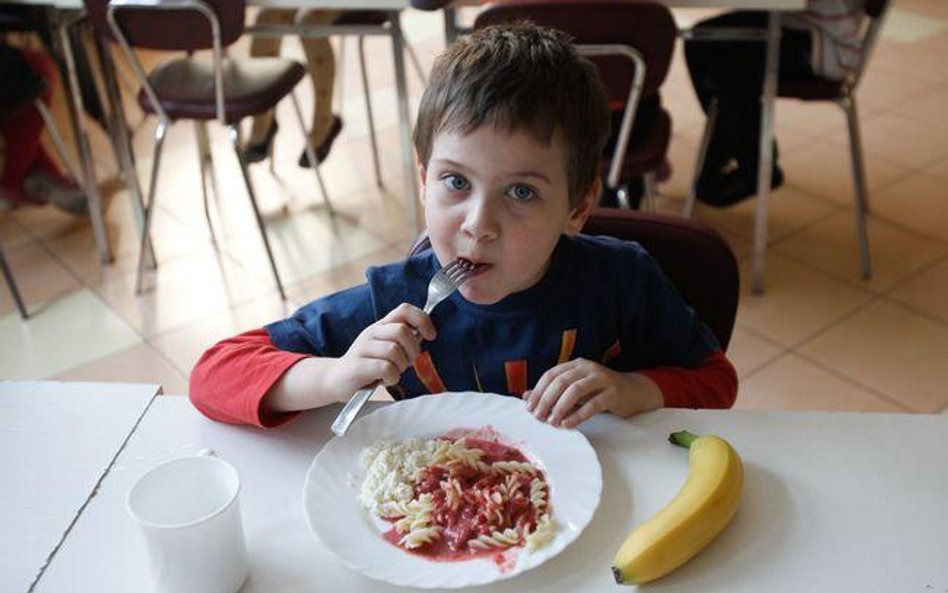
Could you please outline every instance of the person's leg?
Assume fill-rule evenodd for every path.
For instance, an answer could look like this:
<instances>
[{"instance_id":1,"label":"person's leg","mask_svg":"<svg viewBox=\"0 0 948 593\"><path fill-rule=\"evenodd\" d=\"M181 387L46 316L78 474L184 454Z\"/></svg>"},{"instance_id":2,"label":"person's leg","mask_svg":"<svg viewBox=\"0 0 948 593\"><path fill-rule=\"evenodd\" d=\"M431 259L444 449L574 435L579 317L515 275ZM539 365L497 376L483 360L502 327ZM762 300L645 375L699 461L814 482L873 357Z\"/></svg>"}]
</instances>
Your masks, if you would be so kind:
<instances>
[{"instance_id":1,"label":"person's leg","mask_svg":"<svg viewBox=\"0 0 948 593\"><path fill-rule=\"evenodd\" d=\"M263 146L263 155L259 160L265 158L269 144L272 140L272 134L271 130L274 124L274 114L272 110L254 118L250 138L247 142L248 146ZM251 42L250 53L251 57L275 57L279 56L283 37L277 36L273 37L267 36L254 36ZM258 14L255 21L256 25L288 25L293 24L297 9L263 9Z\"/></svg>"},{"instance_id":2,"label":"person's leg","mask_svg":"<svg viewBox=\"0 0 948 593\"><path fill-rule=\"evenodd\" d=\"M760 99L763 81L766 46L763 42L689 41L686 45L686 55L696 92L706 112L712 97L718 101L718 117L698 186L699 197L715 204L726 205L754 194L756 190L761 110ZM810 33L786 28L782 32L778 79L782 81L801 80L814 76L810 64ZM766 27L767 14L763 12L734 12L711 20L698 27ZM782 173L776 166L776 145L774 185L782 184Z\"/></svg>"},{"instance_id":3,"label":"person's leg","mask_svg":"<svg viewBox=\"0 0 948 593\"><path fill-rule=\"evenodd\" d=\"M6 156L0 183L8 200L21 203L37 202L22 192L23 181L34 166L40 147L40 136L45 125L39 113L32 105L32 96L23 96L18 101L19 105L13 106L16 110L14 114L3 119L0 131L6 142ZM14 53L9 54L9 74L15 69L18 74L18 79L31 79L29 95L35 95L36 89L41 87L44 80L50 80L53 73L52 61L40 54L7 48ZM48 103L52 97L48 85L40 96Z\"/></svg>"},{"instance_id":4,"label":"person's leg","mask_svg":"<svg viewBox=\"0 0 948 593\"><path fill-rule=\"evenodd\" d=\"M307 59L307 65L314 92L314 101L312 123L309 132L310 139L317 151L317 158L321 161L328 153L329 147L341 128L341 120L332 113L332 105L335 76L335 57L328 38L304 38L300 39ZM342 10L311 10L306 12L302 18L303 23L310 25L330 25L341 16ZM304 153L300 165L309 165Z\"/></svg>"}]
</instances>

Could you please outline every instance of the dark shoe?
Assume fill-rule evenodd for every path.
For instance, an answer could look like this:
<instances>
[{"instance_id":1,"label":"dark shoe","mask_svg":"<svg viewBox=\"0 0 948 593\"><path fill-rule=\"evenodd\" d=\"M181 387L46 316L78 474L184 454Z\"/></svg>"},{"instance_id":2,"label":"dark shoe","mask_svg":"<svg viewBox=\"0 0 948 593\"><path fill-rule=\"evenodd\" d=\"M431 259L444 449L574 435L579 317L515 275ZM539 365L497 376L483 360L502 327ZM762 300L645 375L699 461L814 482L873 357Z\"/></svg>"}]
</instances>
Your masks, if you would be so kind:
<instances>
[{"instance_id":1,"label":"dark shoe","mask_svg":"<svg viewBox=\"0 0 948 593\"><path fill-rule=\"evenodd\" d=\"M263 141L246 145L241 152L243 159L247 164L259 162L264 160L272 154L273 144L275 136L278 130L278 125L275 118Z\"/></svg>"},{"instance_id":2,"label":"dark shoe","mask_svg":"<svg viewBox=\"0 0 948 593\"><path fill-rule=\"evenodd\" d=\"M742 169L738 169L715 180L704 179L699 183L696 191L697 197L702 202L715 207L726 207L734 204L756 195L758 188L756 170L752 173ZM772 170L771 185L772 191L782 186L784 180L783 173L779 166L775 165Z\"/></svg>"},{"instance_id":3,"label":"dark shoe","mask_svg":"<svg viewBox=\"0 0 948 593\"><path fill-rule=\"evenodd\" d=\"M325 160L329 153L334 141L341 131L343 124L342 119L338 116L334 115L332 124L328 134L319 145L315 149L317 164L321 164ZM299 159L298 163L300 167L309 168L311 165L305 148Z\"/></svg>"},{"instance_id":4,"label":"dark shoe","mask_svg":"<svg viewBox=\"0 0 948 593\"><path fill-rule=\"evenodd\" d=\"M85 216L89 215L88 200L85 192L72 181L41 169L36 168L28 174L23 183L23 194L36 201L49 203L70 214Z\"/></svg>"}]
</instances>

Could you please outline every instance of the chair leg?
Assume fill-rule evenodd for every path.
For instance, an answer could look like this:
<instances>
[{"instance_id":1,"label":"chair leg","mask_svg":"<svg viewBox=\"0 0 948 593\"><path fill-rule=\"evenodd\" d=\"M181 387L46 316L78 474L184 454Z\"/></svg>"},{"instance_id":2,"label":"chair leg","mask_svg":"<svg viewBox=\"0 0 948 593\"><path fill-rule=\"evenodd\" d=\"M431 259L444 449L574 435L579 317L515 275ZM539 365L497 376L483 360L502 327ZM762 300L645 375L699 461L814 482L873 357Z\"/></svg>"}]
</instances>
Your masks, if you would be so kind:
<instances>
[{"instance_id":1,"label":"chair leg","mask_svg":"<svg viewBox=\"0 0 948 593\"><path fill-rule=\"evenodd\" d=\"M137 268L135 291L137 295L142 293L144 267L146 255L151 250L150 228L156 200L156 188L164 139L170 123L160 117L155 133L155 141L153 153L153 161L147 201L145 208Z\"/></svg>"},{"instance_id":2,"label":"chair leg","mask_svg":"<svg viewBox=\"0 0 948 593\"><path fill-rule=\"evenodd\" d=\"M80 183L83 178L79 166L69 154L57 125L46 105L42 100L38 99L32 103L44 121L45 128L53 142L59 157L65 165L73 179Z\"/></svg>"},{"instance_id":3,"label":"chair leg","mask_svg":"<svg viewBox=\"0 0 948 593\"><path fill-rule=\"evenodd\" d=\"M365 99L367 116L369 124L370 140L372 146L374 170L378 188L383 186L380 170L379 155L374 118L371 101L370 90L367 72L364 48L364 36L359 36L358 41L359 47L358 47L363 90Z\"/></svg>"},{"instance_id":4,"label":"chair leg","mask_svg":"<svg viewBox=\"0 0 948 593\"><path fill-rule=\"evenodd\" d=\"M278 290L282 300L286 301L287 299L283 284L280 277L266 231L263 218L260 212L247 165L242 156L240 140L239 122L229 126L229 133L232 145L238 160L254 213L258 228L260 232ZM315 158L311 162L316 163Z\"/></svg>"},{"instance_id":5,"label":"chair leg","mask_svg":"<svg viewBox=\"0 0 948 593\"><path fill-rule=\"evenodd\" d=\"M643 198L646 211L656 212L656 199L658 194L656 177L654 172L650 171L643 175Z\"/></svg>"},{"instance_id":6,"label":"chair leg","mask_svg":"<svg viewBox=\"0 0 948 593\"><path fill-rule=\"evenodd\" d=\"M427 80L425 74L418 57L412 45L405 39L403 39L404 48L417 74L423 87L427 85Z\"/></svg>"},{"instance_id":7,"label":"chair leg","mask_svg":"<svg viewBox=\"0 0 948 593\"><path fill-rule=\"evenodd\" d=\"M690 185L683 210L683 216L687 218L693 217L693 213L696 200L697 184L704 166L711 139L713 135L718 115L718 104L717 99L712 99L709 109L705 128L702 137L694 169L692 181Z\"/></svg>"},{"instance_id":8,"label":"chair leg","mask_svg":"<svg viewBox=\"0 0 948 593\"><path fill-rule=\"evenodd\" d=\"M28 313L20 294L11 270L10 269L2 249L0 247L0 268L22 319L28 319Z\"/></svg>"},{"instance_id":9,"label":"chair leg","mask_svg":"<svg viewBox=\"0 0 948 593\"><path fill-rule=\"evenodd\" d=\"M314 172L328 211L331 215L335 215L325 184L321 175L319 163L316 158L315 148L312 144L312 140L307 132L299 103L295 95L292 91L290 94L297 120L303 134L305 145L305 150L310 163L315 164L312 168Z\"/></svg>"},{"instance_id":10,"label":"chair leg","mask_svg":"<svg viewBox=\"0 0 948 593\"><path fill-rule=\"evenodd\" d=\"M864 279L869 279L872 274L871 262L869 249L866 216L869 210L863 154L856 102L854 97L850 97L838 102L846 114L850 141L855 200L855 219L860 251L862 274Z\"/></svg>"},{"instance_id":11,"label":"chair leg","mask_svg":"<svg viewBox=\"0 0 948 593\"><path fill-rule=\"evenodd\" d=\"M201 185L203 200L204 212L213 244L217 244L216 236L209 209L209 200L207 184L207 178L208 174L213 175L213 163L206 122L198 120L194 121L197 139L198 155L200 171Z\"/></svg>"}]
</instances>

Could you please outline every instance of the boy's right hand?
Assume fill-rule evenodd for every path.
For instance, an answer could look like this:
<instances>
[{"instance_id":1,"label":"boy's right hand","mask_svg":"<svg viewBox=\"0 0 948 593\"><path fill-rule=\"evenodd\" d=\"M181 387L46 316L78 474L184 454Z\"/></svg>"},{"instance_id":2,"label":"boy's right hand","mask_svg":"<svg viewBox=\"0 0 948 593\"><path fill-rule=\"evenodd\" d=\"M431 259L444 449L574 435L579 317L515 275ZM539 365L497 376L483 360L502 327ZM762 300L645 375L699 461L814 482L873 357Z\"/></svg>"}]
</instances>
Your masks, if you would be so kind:
<instances>
[{"instance_id":1,"label":"boy's right hand","mask_svg":"<svg viewBox=\"0 0 948 593\"><path fill-rule=\"evenodd\" d=\"M361 387L380 381L386 386L395 385L402 374L421 352L421 338L429 341L435 339L437 333L430 316L421 309L408 303L403 303L383 318L362 331L345 354L338 361L338 374L334 373L337 385L346 387L343 401Z\"/></svg>"}]
</instances>

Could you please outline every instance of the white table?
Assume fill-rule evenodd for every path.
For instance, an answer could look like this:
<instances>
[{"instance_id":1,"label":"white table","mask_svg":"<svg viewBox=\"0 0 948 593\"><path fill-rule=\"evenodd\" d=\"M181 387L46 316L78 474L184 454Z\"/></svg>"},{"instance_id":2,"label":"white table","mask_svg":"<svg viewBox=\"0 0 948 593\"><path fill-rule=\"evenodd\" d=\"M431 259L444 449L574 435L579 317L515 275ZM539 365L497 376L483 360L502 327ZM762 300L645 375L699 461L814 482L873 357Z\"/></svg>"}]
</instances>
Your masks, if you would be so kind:
<instances>
[{"instance_id":1,"label":"white table","mask_svg":"<svg viewBox=\"0 0 948 593\"><path fill-rule=\"evenodd\" d=\"M160 389L157 385L29 382L0 382L0 506L0 591L13 593L27 590L35 580L117 455L134 426Z\"/></svg>"},{"instance_id":2,"label":"white table","mask_svg":"<svg viewBox=\"0 0 948 593\"><path fill-rule=\"evenodd\" d=\"M948 416L868 414L662 410L627 421L604 415L591 420L582 429L596 449L603 467L604 487L601 505L587 530L563 553L538 569L477 590L495 592L548 591L617 592L609 567L613 554L631 527L654 513L673 496L687 473L687 453L665 442L669 432L684 428L700 433L714 432L729 438L743 457L746 469L745 497L733 524L703 554L647 590L665 593L705 591L792 593L943 591L948 588L948 504L948 449L944 445ZM214 423L199 415L183 397L162 397L155 400L36 587L37 592L101 593L149 590L143 541L122 508L128 489L139 475L162 460L210 447L237 467L243 480L241 504L253 572L242 593L297 591L408 591L370 580L344 567L307 528L301 508L303 479L312 458L330 434L329 426L337 408L314 411L294 423L269 432Z\"/></svg>"}]
</instances>

